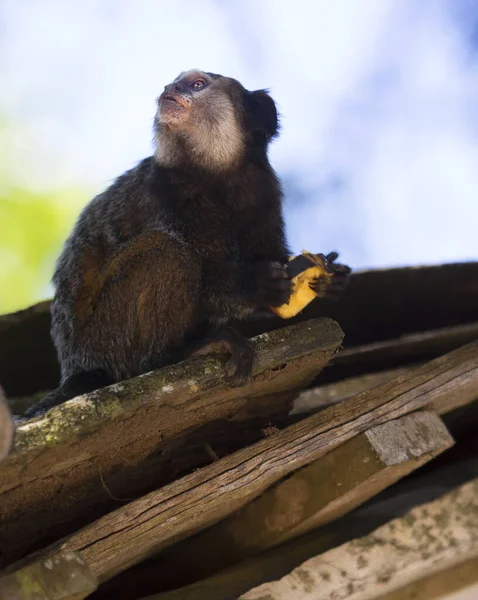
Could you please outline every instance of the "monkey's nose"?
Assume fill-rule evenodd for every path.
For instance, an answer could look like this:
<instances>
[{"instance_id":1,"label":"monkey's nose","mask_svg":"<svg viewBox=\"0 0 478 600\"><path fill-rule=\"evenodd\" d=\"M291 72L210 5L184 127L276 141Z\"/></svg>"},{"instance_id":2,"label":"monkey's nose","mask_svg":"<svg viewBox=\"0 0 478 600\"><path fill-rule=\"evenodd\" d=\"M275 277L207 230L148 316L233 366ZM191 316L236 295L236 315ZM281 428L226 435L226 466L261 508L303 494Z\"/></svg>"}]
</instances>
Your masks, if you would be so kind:
<instances>
[{"instance_id":1,"label":"monkey's nose","mask_svg":"<svg viewBox=\"0 0 478 600\"><path fill-rule=\"evenodd\" d=\"M177 82L173 83L166 86L164 91L167 93L184 93L186 90L185 85L181 83Z\"/></svg>"}]
</instances>

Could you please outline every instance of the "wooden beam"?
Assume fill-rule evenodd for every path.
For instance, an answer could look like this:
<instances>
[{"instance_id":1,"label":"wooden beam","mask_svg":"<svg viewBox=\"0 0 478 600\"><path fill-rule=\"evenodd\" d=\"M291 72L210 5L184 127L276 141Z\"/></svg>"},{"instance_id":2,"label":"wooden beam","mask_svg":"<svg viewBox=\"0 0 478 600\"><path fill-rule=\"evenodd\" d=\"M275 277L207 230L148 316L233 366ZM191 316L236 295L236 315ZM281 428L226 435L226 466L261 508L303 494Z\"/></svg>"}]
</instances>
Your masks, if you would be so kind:
<instances>
[{"instance_id":1,"label":"wooden beam","mask_svg":"<svg viewBox=\"0 0 478 600\"><path fill-rule=\"evenodd\" d=\"M88 568L81 556L77 552L59 552L54 558L44 558L24 566L18 570L0 577L0 600L82 600L88 596L97 589L97 580Z\"/></svg>"},{"instance_id":2,"label":"wooden beam","mask_svg":"<svg viewBox=\"0 0 478 600\"><path fill-rule=\"evenodd\" d=\"M298 392L310 383L339 347L343 337L340 327L330 319L319 319L261 336L253 341L258 357L253 382L243 387L232 387L223 383L224 360L214 356L200 357L79 397L53 409L42 417L18 424L15 449L0 470L0 525L4 530L0 536L0 556L6 565L29 552L66 534L120 505L211 461L209 447L217 454L230 453L243 445L264 438L263 430L277 418L285 418Z\"/></svg>"},{"instance_id":3,"label":"wooden beam","mask_svg":"<svg viewBox=\"0 0 478 600\"><path fill-rule=\"evenodd\" d=\"M270 486L288 474L317 460L338 446L371 428L446 398L453 404L459 399L475 397L478 390L478 341L443 356L391 381L318 413L304 420L147 495L111 513L63 540L58 549L79 551L100 581L105 581L156 552L217 522L254 499Z\"/></svg>"},{"instance_id":4,"label":"wooden beam","mask_svg":"<svg viewBox=\"0 0 478 600\"><path fill-rule=\"evenodd\" d=\"M300 414L314 411L366 390L399 374L409 368L441 355L478 338L478 322L476 322L406 335L388 340L349 348L335 355L325 370L321 372L313 389L304 391L295 403L294 413ZM14 414L21 415L31 406L43 398L43 392L32 396L9 398L9 403Z\"/></svg>"},{"instance_id":5,"label":"wooden beam","mask_svg":"<svg viewBox=\"0 0 478 600\"><path fill-rule=\"evenodd\" d=\"M405 373L414 367L401 367L362 375L354 377L348 377L339 381L313 387L300 393L293 405L290 415L301 415L310 414L339 403L371 388L375 386L386 382L397 376Z\"/></svg>"},{"instance_id":6,"label":"wooden beam","mask_svg":"<svg viewBox=\"0 0 478 600\"><path fill-rule=\"evenodd\" d=\"M466 324L403 335L399 337L348 348L336 356L325 374L320 379L324 382L338 381L344 378L382 370L395 368L432 359L456 348L478 339L478 321Z\"/></svg>"},{"instance_id":7,"label":"wooden beam","mask_svg":"<svg viewBox=\"0 0 478 600\"><path fill-rule=\"evenodd\" d=\"M453 440L439 417L430 412L417 412L372 428L350 440L267 490L260 496L233 515L207 530L172 547L146 566L139 566L141 574L132 575L135 579L148 580L156 590L182 587L209 576L235 564L254 554L276 546L315 528L336 520L365 502L406 475L417 469L438 454L451 447ZM119 597L124 585L120 576L110 583L109 594Z\"/></svg>"},{"instance_id":8,"label":"wooden beam","mask_svg":"<svg viewBox=\"0 0 478 600\"><path fill-rule=\"evenodd\" d=\"M317 600L359 600L383 599L384 595L469 561L475 561L478 556L478 480L474 480L433 502L416 508L402 518L396 519L378 529L368 536L354 540L307 561L279 581L264 584L241 596L241 600L257 600L266 598L270 600L300 600L313 597ZM401 594L390 598L407 598ZM475 582L478 577L475 571Z\"/></svg>"},{"instance_id":9,"label":"wooden beam","mask_svg":"<svg viewBox=\"0 0 478 600\"><path fill-rule=\"evenodd\" d=\"M15 428L14 422L1 387L0 388L0 462L6 458L10 453L12 446Z\"/></svg>"},{"instance_id":10,"label":"wooden beam","mask_svg":"<svg viewBox=\"0 0 478 600\"><path fill-rule=\"evenodd\" d=\"M478 477L478 462L476 451L464 460L458 460L444 466L439 458L428 467L404 479L355 510L334 522L266 551L255 554L205 579L201 579L190 585L173 589L159 577L159 573L164 574L168 570L167 556L189 540L173 546L151 559L140 564L100 587L94 600L108 600L112 597L131 600L146 596L145 600L234 600L248 591L269 581L279 580L309 559L357 538L365 536L394 519L405 515L417 506L434 501L467 482ZM187 576L190 566L189 562L183 569ZM156 566L156 573L151 570L152 564ZM118 589L120 594L115 595Z\"/></svg>"},{"instance_id":11,"label":"wooden beam","mask_svg":"<svg viewBox=\"0 0 478 600\"><path fill-rule=\"evenodd\" d=\"M295 403L294 413L299 414L316 410L340 401L385 381L403 372L412 365L421 363L441 355L478 338L478 322L410 334L384 341L348 348L335 355L325 371L322 371L318 379L319 384L310 390L304 391ZM43 397L41 393L28 397L20 397L9 400L13 411L18 410L19 415Z\"/></svg>"}]
</instances>

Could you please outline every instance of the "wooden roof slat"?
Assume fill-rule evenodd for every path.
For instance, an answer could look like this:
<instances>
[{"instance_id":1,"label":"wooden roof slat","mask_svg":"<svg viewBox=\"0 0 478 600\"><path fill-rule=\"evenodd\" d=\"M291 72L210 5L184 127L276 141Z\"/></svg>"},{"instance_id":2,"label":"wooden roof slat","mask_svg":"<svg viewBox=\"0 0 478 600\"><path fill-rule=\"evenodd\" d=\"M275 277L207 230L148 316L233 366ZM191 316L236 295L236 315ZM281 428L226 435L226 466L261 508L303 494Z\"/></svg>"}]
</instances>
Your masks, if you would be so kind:
<instances>
[{"instance_id":1,"label":"wooden roof slat","mask_svg":"<svg viewBox=\"0 0 478 600\"><path fill-rule=\"evenodd\" d=\"M361 345L398 337L405 334L441 328L478 321L478 261L443 265L372 270L353 273L349 287L343 297L336 303L315 300L301 314L289 322L273 317L252 322L237 324L248 337L310 319L326 316L338 321L347 335L345 346ZM50 336L50 323L49 302L42 303L12 314L0 316L0 379L9 398L26 395L55 388L59 379L59 369L54 348ZM24 376L24 364L29 364L29 377Z\"/></svg>"},{"instance_id":2,"label":"wooden roof slat","mask_svg":"<svg viewBox=\"0 0 478 600\"><path fill-rule=\"evenodd\" d=\"M327 370L319 379L324 382L340 381L346 377L356 376L366 373L403 366L432 359L461 346L478 339L478 321L465 324L401 335L395 338L347 348L335 357Z\"/></svg>"},{"instance_id":3,"label":"wooden roof slat","mask_svg":"<svg viewBox=\"0 0 478 600\"><path fill-rule=\"evenodd\" d=\"M373 427L433 404L443 405L446 397L452 405L457 397L474 399L478 391L478 340L423 365L412 371L307 418L251 446L241 450L120 508L79 531L65 538L58 546L46 550L47 555L62 550L79 551L100 582L107 580L156 552L215 523L243 506L259 495L262 491L286 475L320 458L338 446Z\"/></svg>"},{"instance_id":4,"label":"wooden roof slat","mask_svg":"<svg viewBox=\"0 0 478 600\"><path fill-rule=\"evenodd\" d=\"M336 520L365 502L450 447L454 441L440 418L432 412L421 411L374 427L344 443L304 468L300 469L267 490L236 513L204 531L175 545L146 564L139 565L140 575L129 572L124 573L125 582L131 578L148 582L151 590L175 589L203 579L253 555L281 544L308 531ZM108 590L112 597L119 596L124 585L121 574L110 583Z\"/></svg>"},{"instance_id":5,"label":"wooden roof slat","mask_svg":"<svg viewBox=\"0 0 478 600\"><path fill-rule=\"evenodd\" d=\"M405 515L418 506L434 501L451 491L478 477L478 464L476 453L466 458L459 457L460 449L455 446L450 453L456 457L447 463L439 458L423 469L402 480L351 513L325 526L273 548L254 555L193 584L172 589L168 582L164 585L160 577L168 569L168 555L190 540L175 545L101 586L94 596L95 600L109 600L120 589L122 600L137 600L138 596L145 600L228 600L235 599L268 581L279 580L308 560L354 539L365 536L394 519ZM183 565L183 570L187 573L191 563ZM154 573L151 568L152 564L157 567Z\"/></svg>"},{"instance_id":6,"label":"wooden roof slat","mask_svg":"<svg viewBox=\"0 0 478 600\"><path fill-rule=\"evenodd\" d=\"M466 575L466 581L461 584L468 586L478 583L478 479L476 479L431 503L419 506L403 517L393 520L367 536L354 540L307 561L279 581L264 584L242 595L239 600L304 600L312 597L316 600L365 600L418 598L422 600L440 597L461 587L457 576L461 573ZM419 595L420 587L412 585L427 579L431 595ZM430 579L439 578L444 569L449 577L441 577L442 589L430 585Z\"/></svg>"},{"instance_id":7,"label":"wooden roof slat","mask_svg":"<svg viewBox=\"0 0 478 600\"><path fill-rule=\"evenodd\" d=\"M217 452L264 437L263 429L279 417L286 416L298 392L311 383L341 344L344 332L331 319L318 319L259 336L253 341L257 354L253 382L243 387L232 387L224 383L224 360L212 356L200 357L79 397L53 409L41 417L19 424L16 434L15 450L0 468L0 553L5 565L35 548L45 536L51 541L91 520L125 502L161 485L194 468L211 462L207 445Z\"/></svg>"}]
</instances>

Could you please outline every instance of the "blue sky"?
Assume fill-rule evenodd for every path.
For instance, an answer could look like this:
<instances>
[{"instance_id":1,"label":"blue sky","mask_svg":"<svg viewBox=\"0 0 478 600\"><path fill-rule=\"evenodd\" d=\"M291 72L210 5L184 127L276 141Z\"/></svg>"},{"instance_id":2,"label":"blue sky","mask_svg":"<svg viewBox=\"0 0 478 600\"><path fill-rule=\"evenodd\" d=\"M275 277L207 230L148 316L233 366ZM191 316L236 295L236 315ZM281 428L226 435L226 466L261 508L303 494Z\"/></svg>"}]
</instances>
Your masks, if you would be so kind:
<instances>
[{"instance_id":1,"label":"blue sky","mask_svg":"<svg viewBox=\"0 0 478 600\"><path fill-rule=\"evenodd\" d=\"M0 112L17 127L14 144L0 146L0 167L25 186L46 190L79 183L94 194L100 192L113 178L151 152L151 128L157 94L180 72L194 67L235 77L250 89L269 87L282 115L282 133L271 149L271 161L286 185L286 224L293 249L319 251L340 250L343 260L357 268L423 264L478 259L478 4L469 0L175 0L0 0Z\"/></svg>"}]
</instances>

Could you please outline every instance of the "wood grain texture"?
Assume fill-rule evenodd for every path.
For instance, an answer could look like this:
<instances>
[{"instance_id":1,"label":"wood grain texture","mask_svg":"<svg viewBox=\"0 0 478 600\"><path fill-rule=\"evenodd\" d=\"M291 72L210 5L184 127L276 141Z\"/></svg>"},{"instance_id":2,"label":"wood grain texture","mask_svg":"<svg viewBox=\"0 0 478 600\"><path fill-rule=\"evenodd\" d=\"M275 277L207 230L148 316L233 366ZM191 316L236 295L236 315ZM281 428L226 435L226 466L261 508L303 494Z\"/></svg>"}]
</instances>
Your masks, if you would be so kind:
<instances>
[{"instance_id":1,"label":"wood grain texture","mask_svg":"<svg viewBox=\"0 0 478 600\"><path fill-rule=\"evenodd\" d=\"M291 414L301 414L310 413L341 401L402 374L412 367L478 339L478 322L406 335L393 339L345 349L334 357L326 370L318 378L320 384L302 392L296 400Z\"/></svg>"},{"instance_id":2,"label":"wood grain texture","mask_svg":"<svg viewBox=\"0 0 478 600\"><path fill-rule=\"evenodd\" d=\"M448 398L452 405L459 398L474 398L478 390L478 340L424 365L407 375L403 375L312 416L249 447L245 448L107 515L64 540L59 548L79 551L100 581L104 581L160 550L215 523L243 506L281 478L323 456L328 452L366 430Z\"/></svg>"},{"instance_id":3,"label":"wood grain texture","mask_svg":"<svg viewBox=\"0 0 478 600\"><path fill-rule=\"evenodd\" d=\"M375 427L355 437L268 489L257 498L223 521L201 533L178 544L159 556L157 561L149 561L149 573L143 564L141 578L156 583L155 590L178 588L206 578L253 555L283 543L313 529L334 521L354 509L450 447L453 441L441 419L433 413L426 411L411 414ZM114 580L109 588L113 596L122 592L121 576L114 588Z\"/></svg>"},{"instance_id":4,"label":"wood grain texture","mask_svg":"<svg viewBox=\"0 0 478 600\"><path fill-rule=\"evenodd\" d=\"M380 600L474 600L478 597L478 556L471 559L452 566L423 579L421 579L381 597Z\"/></svg>"},{"instance_id":5,"label":"wood grain texture","mask_svg":"<svg viewBox=\"0 0 478 600\"><path fill-rule=\"evenodd\" d=\"M267 582L279 580L308 560L354 539L366 536L395 518L404 516L417 506L434 501L478 476L478 462L476 453L464 460L454 461L446 466L440 465L441 459L432 462L431 467L411 475L349 514L321 528L319 533L315 530L269 550L254 555L208 578L199 580L193 584L174 589L164 585L160 577L169 567L162 559L190 540L180 543L162 552L157 557L142 563L100 587L93 597L96 600L107 600L116 597L126 600L137 600L138 596L147 600L235 600L248 591ZM158 566L155 572L149 571L152 564ZM190 563L182 567L187 571ZM114 596L117 590L122 594ZM149 573L152 579L148 582Z\"/></svg>"}]
</instances>

